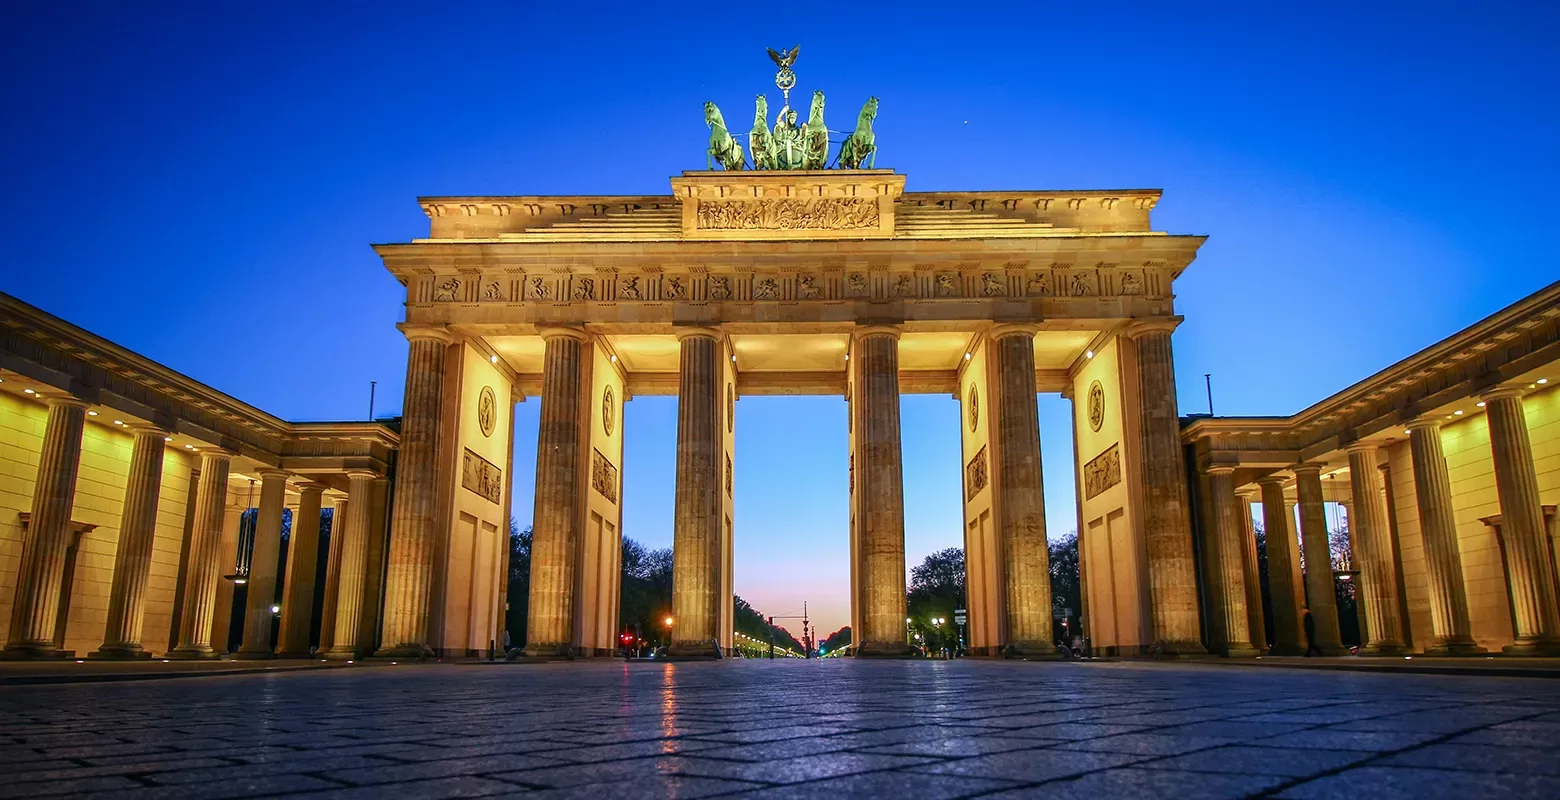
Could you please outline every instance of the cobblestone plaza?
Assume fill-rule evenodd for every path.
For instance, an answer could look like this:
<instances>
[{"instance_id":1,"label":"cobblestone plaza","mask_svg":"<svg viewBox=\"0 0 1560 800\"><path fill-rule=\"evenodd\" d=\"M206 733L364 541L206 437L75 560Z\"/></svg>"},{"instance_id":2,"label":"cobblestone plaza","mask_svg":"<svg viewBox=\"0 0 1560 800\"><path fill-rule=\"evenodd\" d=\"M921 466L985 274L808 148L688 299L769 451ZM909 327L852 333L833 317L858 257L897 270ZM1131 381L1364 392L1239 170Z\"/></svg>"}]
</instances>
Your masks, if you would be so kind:
<instances>
[{"instance_id":1,"label":"cobblestone plaza","mask_svg":"<svg viewBox=\"0 0 1560 800\"><path fill-rule=\"evenodd\" d=\"M1263 669L1215 664L836 661L736 661L663 665L596 660L586 663L343 667L311 672L0 688L0 797L79 795L227 798L310 793L332 797L532 795L540 797L1101 796L1253 797L1560 797L1560 698L1551 680Z\"/></svg>"}]
</instances>

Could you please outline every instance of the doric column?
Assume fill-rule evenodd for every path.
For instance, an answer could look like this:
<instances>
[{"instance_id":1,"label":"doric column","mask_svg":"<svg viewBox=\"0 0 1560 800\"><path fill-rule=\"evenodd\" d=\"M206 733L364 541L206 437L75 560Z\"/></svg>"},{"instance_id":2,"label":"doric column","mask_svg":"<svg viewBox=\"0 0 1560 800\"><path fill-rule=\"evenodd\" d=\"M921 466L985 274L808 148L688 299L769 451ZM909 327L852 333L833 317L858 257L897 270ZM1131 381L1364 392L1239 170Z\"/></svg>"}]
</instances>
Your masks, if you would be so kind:
<instances>
[{"instance_id":1,"label":"doric column","mask_svg":"<svg viewBox=\"0 0 1560 800\"><path fill-rule=\"evenodd\" d=\"M582 355L586 334L575 328L542 329L545 346L543 384L538 439L531 570L525 655L532 657L571 657L574 649L576 576L583 523L580 506L584 489L581 485L582 451L588 436L587 421L583 414L585 392Z\"/></svg>"},{"instance_id":2,"label":"doric column","mask_svg":"<svg viewBox=\"0 0 1560 800\"><path fill-rule=\"evenodd\" d=\"M261 490L251 554L241 646L235 657L241 659L268 659L274 657L271 634L274 617L271 608L275 603L281 533L289 473L280 470L264 469L257 471L261 478Z\"/></svg>"},{"instance_id":3,"label":"doric column","mask_svg":"<svg viewBox=\"0 0 1560 800\"><path fill-rule=\"evenodd\" d=\"M134 659L151 657L141 644L146 585L148 581L154 540L167 431L154 427L137 425L130 428L134 441L127 480L103 643L90 657Z\"/></svg>"},{"instance_id":4,"label":"doric column","mask_svg":"<svg viewBox=\"0 0 1560 800\"><path fill-rule=\"evenodd\" d=\"M211 641L213 608L217 585L221 578L220 549L223 533L230 463L236 453L215 448L201 449L202 462L186 572L186 578L179 627L178 646L166 654L168 658L197 659L218 657Z\"/></svg>"},{"instance_id":5,"label":"doric column","mask_svg":"<svg viewBox=\"0 0 1560 800\"><path fill-rule=\"evenodd\" d=\"M1514 642L1504 650L1512 655L1560 655L1560 611L1557 607L1556 582L1539 496L1535 468L1520 390L1513 388L1501 388L1482 395L1488 420L1497 492L1501 514L1500 533L1505 545L1509 588L1516 627Z\"/></svg>"},{"instance_id":6,"label":"doric column","mask_svg":"<svg viewBox=\"0 0 1560 800\"><path fill-rule=\"evenodd\" d=\"M341 544L340 565L332 646L325 654L326 658L334 660L351 660L362 655L363 645L359 642L360 616L363 612L363 587L367 545L368 521L371 504L369 497L376 474L370 471L353 470L347 472L349 483L346 530Z\"/></svg>"},{"instance_id":7,"label":"doric column","mask_svg":"<svg viewBox=\"0 0 1560 800\"><path fill-rule=\"evenodd\" d=\"M1200 642L1198 595L1187 495L1186 478L1176 399L1171 337L1178 318L1137 323L1125 334L1135 342L1139 401L1139 448L1142 466L1143 525L1148 559L1154 651L1161 655L1187 655L1207 652Z\"/></svg>"},{"instance_id":8,"label":"doric column","mask_svg":"<svg viewBox=\"0 0 1560 800\"><path fill-rule=\"evenodd\" d=\"M1002 549L1007 631L1006 649L1016 655L1051 657L1056 653L1052 632L1052 595L1049 574L1035 372L1033 326L1004 325L994 328L989 335L996 354L996 372L990 382L996 397L993 435L997 442L999 503L997 521Z\"/></svg>"},{"instance_id":9,"label":"doric column","mask_svg":"<svg viewBox=\"0 0 1560 800\"><path fill-rule=\"evenodd\" d=\"M327 563L325 575L325 585L321 607L321 627L316 653L322 654L328 651L334 643L334 634L341 564L341 545L346 536L346 525L348 514L348 499L344 496L333 498L332 518L327 549Z\"/></svg>"},{"instance_id":10,"label":"doric column","mask_svg":"<svg viewBox=\"0 0 1560 800\"><path fill-rule=\"evenodd\" d=\"M1356 555L1360 571L1360 580L1369 638L1361 652L1370 655L1393 655L1405 652L1398 601L1396 572L1390 540L1392 534L1387 522L1376 459L1377 444L1368 442L1356 442L1346 447L1350 465L1351 490L1358 519L1356 542L1361 549Z\"/></svg>"},{"instance_id":11,"label":"doric column","mask_svg":"<svg viewBox=\"0 0 1560 800\"><path fill-rule=\"evenodd\" d=\"M1242 561L1248 625L1252 645L1258 654L1266 654L1268 650L1264 609L1261 590L1260 571L1252 512L1252 505L1259 492L1255 487L1237 491L1237 514L1241 527Z\"/></svg>"},{"instance_id":12,"label":"doric column","mask_svg":"<svg viewBox=\"0 0 1560 800\"><path fill-rule=\"evenodd\" d=\"M300 486L299 505L292 524L284 585L285 596L282 605L282 619L278 637L277 656L284 658L309 658L309 636L312 619L318 558L322 495L325 485L306 481Z\"/></svg>"},{"instance_id":13,"label":"doric column","mask_svg":"<svg viewBox=\"0 0 1560 800\"><path fill-rule=\"evenodd\" d=\"M1259 479L1274 631L1272 654L1280 656L1296 656L1305 653L1302 614L1303 602L1295 578L1299 571L1295 536L1290 524L1283 493L1284 478L1276 475Z\"/></svg>"},{"instance_id":14,"label":"doric column","mask_svg":"<svg viewBox=\"0 0 1560 800\"><path fill-rule=\"evenodd\" d=\"M1444 457L1440 422L1422 418L1408 424L1416 498L1425 557L1429 590L1433 640L1426 649L1427 653L1459 654L1484 652L1471 637L1469 615L1448 472Z\"/></svg>"},{"instance_id":15,"label":"doric column","mask_svg":"<svg viewBox=\"0 0 1560 800\"><path fill-rule=\"evenodd\" d=\"M386 558L385 601L380 655L388 657L419 657L432 653L428 644L429 616L435 546L446 521L440 521L437 504L439 476L437 466L446 351L453 340L443 328L402 326L410 344L397 465L394 509ZM349 511L356 518L367 519L367 495L354 494L354 504L361 495L363 506ZM366 528L351 535L366 538ZM358 639L356 624L350 638ZM338 625L337 635L348 635ZM346 600L338 594L338 604Z\"/></svg>"},{"instance_id":16,"label":"doric column","mask_svg":"<svg viewBox=\"0 0 1560 800\"><path fill-rule=\"evenodd\" d=\"M1341 655L1348 651L1342 646L1337 603L1337 592L1333 570L1330 537L1326 522L1325 502L1320 479L1321 463L1301 463L1292 467L1296 480L1300 530L1305 560L1304 580L1309 611L1314 625L1314 642L1324 655Z\"/></svg>"},{"instance_id":17,"label":"doric column","mask_svg":"<svg viewBox=\"0 0 1560 800\"><path fill-rule=\"evenodd\" d=\"M716 652L719 577L716 567L720 560L723 521L721 511L722 446L720 404L723 370L720 360L720 331L706 328L679 330L680 356L674 533L673 612L674 621L670 653L675 656L712 657Z\"/></svg>"},{"instance_id":18,"label":"doric column","mask_svg":"<svg viewBox=\"0 0 1560 800\"><path fill-rule=\"evenodd\" d=\"M1246 598L1243 538L1245 529L1239 518L1240 503L1234 492L1234 467L1214 466L1207 470L1213 521L1216 527L1218 551L1215 555L1219 566L1215 572L1222 584L1216 588L1222 598L1224 641L1214 643L1215 648L1228 657L1244 657L1257 655L1250 641L1249 622L1246 607Z\"/></svg>"},{"instance_id":19,"label":"doric column","mask_svg":"<svg viewBox=\"0 0 1560 800\"><path fill-rule=\"evenodd\" d=\"M897 350L900 332L892 326L871 326L858 329L852 346L853 398L857 429L858 556L859 598L863 630L855 654L859 656L903 657L912 653L903 633L906 614L903 491Z\"/></svg>"},{"instance_id":20,"label":"doric column","mask_svg":"<svg viewBox=\"0 0 1560 800\"><path fill-rule=\"evenodd\" d=\"M49 410L39 457L30 516L18 571L7 645L0 656L16 659L73 657L74 652L57 650L53 642L66 554L73 538L71 519L87 402L69 395L45 395L43 399Z\"/></svg>"}]
</instances>

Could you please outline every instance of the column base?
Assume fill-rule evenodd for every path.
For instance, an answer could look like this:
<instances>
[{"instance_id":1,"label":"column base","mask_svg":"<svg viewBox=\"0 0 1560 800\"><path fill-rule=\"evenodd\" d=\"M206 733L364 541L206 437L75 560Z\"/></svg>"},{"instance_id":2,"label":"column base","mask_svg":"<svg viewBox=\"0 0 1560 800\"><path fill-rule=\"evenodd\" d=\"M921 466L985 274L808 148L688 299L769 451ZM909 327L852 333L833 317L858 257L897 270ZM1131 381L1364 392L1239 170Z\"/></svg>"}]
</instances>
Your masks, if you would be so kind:
<instances>
[{"instance_id":1,"label":"column base","mask_svg":"<svg viewBox=\"0 0 1560 800\"><path fill-rule=\"evenodd\" d=\"M411 659L424 660L431 657L436 657L435 651L425 645L418 643L408 643L392 646L386 646L375 652L372 657L378 659Z\"/></svg>"},{"instance_id":2,"label":"column base","mask_svg":"<svg viewBox=\"0 0 1560 800\"><path fill-rule=\"evenodd\" d=\"M87 658L93 660L149 660L153 655L138 644L124 644L126 645L104 646L88 654Z\"/></svg>"},{"instance_id":3,"label":"column base","mask_svg":"<svg viewBox=\"0 0 1560 800\"><path fill-rule=\"evenodd\" d=\"M1276 644L1268 655L1279 657L1299 657L1304 655L1305 651L1305 646L1297 644Z\"/></svg>"},{"instance_id":4,"label":"column base","mask_svg":"<svg viewBox=\"0 0 1560 800\"><path fill-rule=\"evenodd\" d=\"M1165 659L1178 659L1199 658L1211 656L1208 649L1203 646L1201 642L1193 640L1166 640L1150 646L1144 654L1150 657Z\"/></svg>"},{"instance_id":5,"label":"column base","mask_svg":"<svg viewBox=\"0 0 1560 800\"><path fill-rule=\"evenodd\" d=\"M574 661L574 653L571 643L540 643L528 645L522 649L511 650L506 657L509 660L543 661Z\"/></svg>"},{"instance_id":6,"label":"column base","mask_svg":"<svg viewBox=\"0 0 1560 800\"><path fill-rule=\"evenodd\" d=\"M899 643L865 642L854 650L854 657L863 658L906 659L920 658L920 651L908 644Z\"/></svg>"},{"instance_id":7,"label":"column base","mask_svg":"<svg viewBox=\"0 0 1560 800\"><path fill-rule=\"evenodd\" d=\"M167 652L164 657L171 660L216 660L222 656L208 645L206 646L192 646L176 648Z\"/></svg>"},{"instance_id":8,"label":"column base","mask_svg":"<svg viewBox=\"0 0 1560 800\"><path fill-rule=\"evenodd\" d=\"M303 652L295 652L283 651L275 653L274 658L278 660L316 660L324 657L319 654L305 651Z\"/></svg>"},{"instance_id":9,"label":"column base","mask_svg":"<svg viewBox=\"0 0 1560 800\"><path fill-rule=\"evenodd\" d=\"M270 660L276 657L274 652L270 650L247 651L240 650L231 656L235 660Z\"/></svg>"},{"instance_id":10,"label":"column base","mask_svg":"<svg viewBox=\"0 0 1560 800\"><path fill-rule=\"evenodd\" d=\"M1519 641L1502 649L1504 655L1520 657L1551 657L1560 656L1560 640L1554 639L1533 639L1535 640Z\"/></svg>"},{"instance_id":11,"label":"column base","mask_svg":"<svg viewBox=\"0 0 1560 800\"><path fill-rule=\"evenodd\" d=\"M75 656L75 652L53 648L52 643L45 645L20 643L7 645L0 653L0 660L72 660Z\"/></svg>"},{"instance_id":12,"label":"column base","mask_svg":"<svg viewBox=\"0 0 1560 800\"><path fill-rule=\"evenodd\" d=\"M334 647L318 657L333 661L353 661L361 658L359 651L355 648L343 648L339 649Z\"/></svg>"},{"instance_id":13,"label":"column base","mask_svg":"<svg viewBox=\"0 0 1560 800\"><path fill-rule=\"evenodd\" d=\"M1451 657L1462 656L1485 655L1489 652L1470 639L1435 643L1425 648L1424 654L1428 656L1447 656Z\"/></svg>"},{"instance_id":14,"label":"column base","mask_svg":"<svg viewBox=\"0 0 1560 800\"><path fill-rule=\"evenodd\" d=\"M718 660L722 658L718 644L713 639L706 641L695 640L689 641L676 641L668 648L667 659L681 661Z\"/></svg>"},{"instance_id":15,"label":"column base","mask_svg":"<svg viewBox=\"0 0 1560 800\"><path fill-rule=\"evenodd\" d=\"M1373 644L1363 647L1359 650L1358 655L1366 657L1385 656L1395 656L1412 655L1413 651L1405 645L1393 642Z\"/></svg>"},{"instance_id":16,"label":"column base","mask_svg":"<svg viewBox=\"0 0 1560 800\"><path fill-rule=\"evenodd\" d=\"M1237 643L1225 647L1220 655L1225 658L1233 659L1244 658L1254 658L1261 654L1255 647L1248 643Z\"/></svg>"}]
</instances>

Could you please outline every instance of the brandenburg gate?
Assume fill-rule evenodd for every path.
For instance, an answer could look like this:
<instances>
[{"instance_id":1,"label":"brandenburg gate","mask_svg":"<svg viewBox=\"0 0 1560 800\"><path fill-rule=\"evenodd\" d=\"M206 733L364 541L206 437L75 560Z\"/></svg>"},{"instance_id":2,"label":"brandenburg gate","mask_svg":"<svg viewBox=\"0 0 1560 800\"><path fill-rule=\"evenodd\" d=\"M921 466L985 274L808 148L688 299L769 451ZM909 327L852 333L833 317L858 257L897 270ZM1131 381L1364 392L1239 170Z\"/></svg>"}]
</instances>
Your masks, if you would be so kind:
<instances>
[{"instance_id":1,"label":"brandenburg gate","mask_svg":"<svg viewBox=\"0 0 1560 800\"><path fill-rule=\"evenodd\" d=\"M678 396L672 655L697 656L732 647L733 421L743 395L839 395L848 405L851 568L852 623L861 656L907 654L900 394L947 393L960 401L971 646L976 653L1043 654L1054 650L1036 394L1054 391L1074 400L1079 516L1103 522L1109 538L1140 545L1116 552L1116 611L1123 651L1202 652L1186 483L1172 366L1173 281L1191 262L1204 238L1155 232L1149 222L1159 191L905 192L906 176L887 170L738 170L683 173L659 196L441 197L420 200L432 226L427 238L375 248L407 292L404 332L411 352L388 559L383 653L402 654L486 648L504 596L498 560L474 555L500 549L509 514L513 403L541 402L527 655L606 654L615 646L621 531L622 403L642 394Z\"/></svg>"}]
</instances>

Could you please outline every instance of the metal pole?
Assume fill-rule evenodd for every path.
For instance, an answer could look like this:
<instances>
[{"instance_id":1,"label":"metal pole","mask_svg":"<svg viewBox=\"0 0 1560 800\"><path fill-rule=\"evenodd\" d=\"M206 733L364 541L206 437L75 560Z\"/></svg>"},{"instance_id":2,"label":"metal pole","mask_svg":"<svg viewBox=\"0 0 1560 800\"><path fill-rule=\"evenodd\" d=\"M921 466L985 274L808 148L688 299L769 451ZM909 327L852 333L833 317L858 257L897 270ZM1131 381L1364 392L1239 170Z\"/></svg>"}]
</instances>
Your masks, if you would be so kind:
<instances>
[{"instance_id":1,"label":"metal pole","mask_svg":"<svg viewBox=\"0 0 1560 800\"><path fill-rule=\"evenodd\" d=\"M371 388L368 421L372 422L374 418L375 396L376 393L377 381L371 381Z\"/></svg>"},{"instance_id":2,"label":"metal pole","mask_svg":"<svg viewBox=\"0 0 1560 800\"><path fill-rule=\"evenodd\" d=\"M1205 383L1207 394L1209 413L1210 418L1214 414L1211 390L1211 373L1205 373Z\"/></svg>"}]
</instances>

